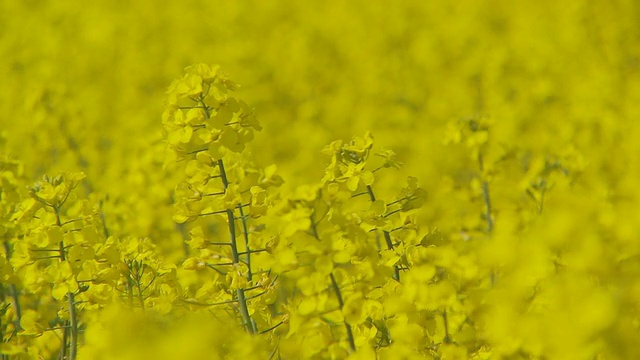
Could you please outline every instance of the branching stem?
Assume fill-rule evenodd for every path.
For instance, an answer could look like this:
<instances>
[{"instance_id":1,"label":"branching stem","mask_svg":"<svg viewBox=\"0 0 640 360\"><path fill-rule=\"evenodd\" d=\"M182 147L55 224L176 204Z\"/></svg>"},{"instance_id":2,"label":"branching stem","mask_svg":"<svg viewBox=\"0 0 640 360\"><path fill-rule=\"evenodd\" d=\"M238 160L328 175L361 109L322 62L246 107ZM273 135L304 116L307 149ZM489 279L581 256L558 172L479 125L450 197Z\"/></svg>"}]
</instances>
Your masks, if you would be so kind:
<instances>
[{"instance_id":1,"label":"branching stem","mask_svg":"<svg viewBox=\"0 0 640 360\"><path fill-rule=\"evenodd\" d=\"M341 292L333 273L331 273L330 278L332 283L332 287L336 295L340 309L342 309L344 305ZM355 352L356 348L352 330L350 324L345 321L344 323L347 333L348 340L351 351Z\"/></svg>"},{"instance_id":2,"label":"branching stem","mask_svg":"<svg viewBox=\"0 0 640 360\"><path fill-rule=\"evenodd\" d=\"M391 239L390 232L383 230L383 236L384 236L387 247L390 250L394 250L394 248L393 243ZM371 202L375 202L376 198L372 188L370 185L367 185L367 190ZM400 281L400 277L399 268L397 265L394 265L394 273L393 277L396 281Z\"/></svg>"},{"instance_id":3,"label":"branching stem","mask_svg":"<svg viewBox=\"0 0 640 360\"><path fill-rule=\"evenodd\" d=\"M9 287L17 320L17 327L20 328L21 312L21 308L19 300L19 293L17 288L14 284L10 284ZM11 258L11 250L8 241L4 241L4 246L7 260Z\"/></svg>"},{"instance_id":4,"label":"branching stem","mask_svg":"<svg viewBox=\"0 0 640 360\"><path fill-rule=\"evenodd\" d=\"M78 324L75 300L75 296L73 292L68 292L67 295L69 314L70 317L69 322L70 327L64 331L69 333L69 360L75 360L77 357L78 335ZM53 207L56 217L56 225L61 227L62 225L60 214L60 207L64 201L61 204ZM59 245L60 257L60 261L67 261L64 241L62 240ZM66 342L62 344L66 348Z\"/></svg>"},{"instance_id":5,"label":"branching stem","mask_svg":"<svg viewBox=\"0 0 640 360\"><path fill-rule=\"evenodd\" d=\"M246 297L243 289L236 289L236 295L238 302L238 306L246 331L251 334L256 333L254 323L249 314ZM236 239L235 218L233 210L227 208L226 212L228 220L232 256L232 260L235 264L239 264L240 262ZM219 158L218 163L223 184L225 191L229 186L229 184L224 165L223 160Z\"/></svg>"},{"instance_id":6,"label":"branching stem","mask_svg":"<svg viewBox=\"0 0 640 360\"><path fill-rule=\"evenodd\" d=\"M483 179L482 180L482 188L483 198L485 205L485 214L487 225L487 229L488 235L492 233L494 226L492 215L492 209L490 197L489 186L488 182L482 174ZM484 171L484 165L483 158L481 152L478 155L478 160L480 172L483 173Z\"/></svg>"}]
</instances>

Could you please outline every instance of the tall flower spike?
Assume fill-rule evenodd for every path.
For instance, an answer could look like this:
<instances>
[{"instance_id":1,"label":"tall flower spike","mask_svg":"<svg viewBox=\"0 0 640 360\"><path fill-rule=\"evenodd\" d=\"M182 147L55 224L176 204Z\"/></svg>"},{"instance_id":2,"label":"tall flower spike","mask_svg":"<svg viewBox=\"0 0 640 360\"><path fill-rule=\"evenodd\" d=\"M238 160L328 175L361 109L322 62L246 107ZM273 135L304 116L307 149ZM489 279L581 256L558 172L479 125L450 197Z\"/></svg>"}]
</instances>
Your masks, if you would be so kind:
<instances>
[{"instance_id":1,"label":"tall flower spike","mask_svg":"<svg viewBox=\"0 0 640 360\"><path fill-rule=\"evenodd\" d=\"M259 290L263 288L253 281L252 254L265 249L250 249L249 222L264 215L269 205L267 188L282 185L282 180L275 172L275 167L270 167L263 171L258 170L245 160L242 153L247 143L253 139L253 131L262 129L247 104L234 96L233 91L239 87L221 73L217 65L196 64L185 69L185 75L171 84L168 91L168 104L163 116L164 136L170 152L169 159L176 160L184 175L183 182L177 186L174 220L179 223L198 222L198 227L204 222L224 221L226 226L203 226L192 229L189 244L201 254L186 260L183 264L184 270L205 270L212 274L202 288L218 288L223 296L231 297L215 301L201 302L206 291L202 290L195 294L195 299L183 299L188 303L207 306L220 305L230 306L248 333L257 334L259 325L269 329L273 324L256 323L257 318L270 319L270 315L256 314L256 308L268 308L258 304L262 295ZM224 239L223 234L217 232L227 228L226 241L208 241L208 237Z\"/></svg>"}]
</instances>

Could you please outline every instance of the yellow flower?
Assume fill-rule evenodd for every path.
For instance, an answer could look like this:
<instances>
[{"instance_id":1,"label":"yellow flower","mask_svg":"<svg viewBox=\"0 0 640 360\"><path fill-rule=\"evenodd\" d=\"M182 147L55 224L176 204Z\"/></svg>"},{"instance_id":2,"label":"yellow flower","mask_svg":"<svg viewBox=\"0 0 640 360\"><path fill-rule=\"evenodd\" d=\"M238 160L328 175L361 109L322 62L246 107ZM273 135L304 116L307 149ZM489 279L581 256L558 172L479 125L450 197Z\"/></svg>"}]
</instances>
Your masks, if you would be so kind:
<instances>
[{"instance_id":1,"label":"yellow flower","mask_svg":"<svg viewBox=\"0 0 640 360\"><path fill-rule=\"evenodd\" d=\"M50 277L53 283L52 296L57 300L63 300L69 292L76 292L78 289L78 284L75 278L70 265L68 262L61 262L49 266L47 269L47 273Z\"/></svg>"},{"instance_id":2,"label":"yellow flower","mask_svg":"<svg viewBox=\"0 0 640 360\"><path fill-rule=\"evenodd\" d=\"M297 280L296 285L302 294L306 296L311 296L321 292L325 290L329 287L329 278L325 275L318 273L314 272L307 276L304 276Z\"/></svg>"},{"instance_id":3,"label":"yellow flower","mask_svg":"<svg viewBox=\"0 0 640 360\"><path fill-rule=\"evenodd\" d=\"M190 74L197 75L201 77L203 82L207 84L212 83L217 78L220 69L220 65L212 65L201 63L192 65L185 68L185 72Z\"/></svg>"},{"instance_id":4,"label":"yellow flower","mask_svg":"<svg viewBox=\"0 0 640 360\"><path fill-rule=\"evenodd\" d=\"M256 186L252 186L250 189L251 196L250 209L250 215L254 217L265 215L267 210L268 205L267 200L267 192L260 187Z\"/></svg>"},{"instance_id":5,"label":"yellow flower","mask_svg":"<svg viewBox=\"0 0 640 360\"><path fill-rule=\"evenodd\" d=\"M40 335L44 331L45 327L44 325L40 323L41 317L39 313L31 309L26 309L22 314L20 321L20 326L22 329L22 334L27 335Z\"/></svg>"},{"instance_id":6,"label":"yellow flower","mask_svg":"<svg viewBox=\"0 0 640 360\"><path fill-rule=\"evenodd\" d=\"M367 314L365 311L365 302L361 294L353 294L346 298L343 305L342 310L343 315L346 322L352 325L357 325L362 323L367 319Z\"/></svg>"}]
</instances>

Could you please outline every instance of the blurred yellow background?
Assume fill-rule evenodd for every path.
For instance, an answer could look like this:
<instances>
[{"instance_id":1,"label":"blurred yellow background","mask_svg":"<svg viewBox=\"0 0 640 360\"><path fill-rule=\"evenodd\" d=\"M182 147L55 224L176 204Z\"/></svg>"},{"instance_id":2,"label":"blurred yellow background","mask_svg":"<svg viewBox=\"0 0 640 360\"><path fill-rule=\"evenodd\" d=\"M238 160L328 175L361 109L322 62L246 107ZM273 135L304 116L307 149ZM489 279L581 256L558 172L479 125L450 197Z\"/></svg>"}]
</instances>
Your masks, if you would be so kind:
<instances>
[{"instance_id":1,"label":"blurred yellow background","mask_svg":"<svg viewBox=\"0 0 640 360\"><path fill-rule=\"evenodd\" d=\"M138 153L146 142L157 138L164 91L185 66L198 62L217 63L242 86L241 95L256 111L265 128L254 143L254 155L263 163L276 162L291 182L301 182L320 173L318 154L322 146L335 138L347 138L370 129L380 145L396 150L408 165L407 171L434 186L440 175L464 166L448 156L453 150L442 148L443 126L447 121L482 115L495 119L495 140L551 152L573 143L584 154L599 156L603 148L617 157L625 155L621 142L637 131L633 121L639 113L639 5L633 1L466 1L446 2L424 1L253 1L231 2L209 1L90 1L1 1L0 6L0 82L2 128L16 152L34 153L31 171L61 167L68 148L60 131L75 139L82 152L98 152L91 165L106 172L127 165L119 160Z\"/></svg>"}]
</instances>

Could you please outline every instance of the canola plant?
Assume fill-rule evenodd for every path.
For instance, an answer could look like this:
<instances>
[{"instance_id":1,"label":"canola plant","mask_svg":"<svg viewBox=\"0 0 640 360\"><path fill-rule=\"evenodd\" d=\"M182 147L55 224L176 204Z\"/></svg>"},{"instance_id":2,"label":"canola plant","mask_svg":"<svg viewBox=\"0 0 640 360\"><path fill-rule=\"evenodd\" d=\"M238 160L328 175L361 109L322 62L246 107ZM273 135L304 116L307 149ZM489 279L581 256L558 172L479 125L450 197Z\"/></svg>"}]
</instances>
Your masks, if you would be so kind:
<instances>
[{"instance_id":1,"label":"canola plant","mask_svg":"<svg viewBox=\"0 0 640 360\"><path fill-rule=\"evenodd\" d=\"M555 2L551 1L348 1L117 1L82 4L72 1L0 1L0 237L0 358L14 359L640 359L640 256L639 165L640 67L640 6L632 0Z\"/></svg>"}]
</instances>

